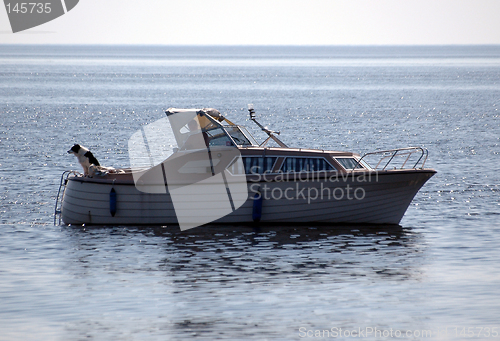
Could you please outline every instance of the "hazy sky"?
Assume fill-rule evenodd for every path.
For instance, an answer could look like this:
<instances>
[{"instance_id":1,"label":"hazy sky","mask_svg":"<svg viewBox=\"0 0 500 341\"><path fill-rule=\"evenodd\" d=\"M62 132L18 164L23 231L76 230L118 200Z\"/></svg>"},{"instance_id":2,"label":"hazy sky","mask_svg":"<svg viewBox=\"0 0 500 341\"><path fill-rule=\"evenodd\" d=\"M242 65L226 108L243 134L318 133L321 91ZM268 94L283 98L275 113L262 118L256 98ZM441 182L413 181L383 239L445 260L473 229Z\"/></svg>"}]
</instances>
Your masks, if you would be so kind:
<instances>
[{"instance_id":1,"label":"hazy sky","mask_svg":"<svg viewBox=\"0 0 500 341\"><path fill-rule=\"evenodd\" d=\"M345 45L374 44L500 44L500 0L178 0L174 1L162 0L80 0L77 6L65 15L45 24L16 34L12 34L5 8L0 8L0 43L107 44L290 44L296 45L311 44Z\"/></svg>"}]
</instances>

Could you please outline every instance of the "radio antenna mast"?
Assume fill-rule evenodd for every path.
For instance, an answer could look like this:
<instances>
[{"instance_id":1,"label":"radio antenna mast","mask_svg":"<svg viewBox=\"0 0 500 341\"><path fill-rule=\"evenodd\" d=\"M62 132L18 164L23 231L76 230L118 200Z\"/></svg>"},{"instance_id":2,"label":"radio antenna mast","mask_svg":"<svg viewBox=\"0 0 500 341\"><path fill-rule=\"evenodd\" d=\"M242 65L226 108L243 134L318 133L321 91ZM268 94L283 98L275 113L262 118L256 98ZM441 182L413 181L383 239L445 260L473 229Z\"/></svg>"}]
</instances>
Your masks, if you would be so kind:
<instances>
[{"instance_id":1,"label":"radio antenna mast","mask_svg":"<svg viewBox=\"0 0 500 341\"><path fill-rule=\"evenodd\" d=\"M263 131L269 136L259 147L263 147L270 141L268 140L273 139L280 147L284 148L288 148L288 146L286 145L274 135L280 135L280 132L271 130L266 127L262 126L256 119L255 116L255 112L253 104L248 104L248 110L250 115L250 119L256 123L259 127Z\"/></svg>"}]
</instances>

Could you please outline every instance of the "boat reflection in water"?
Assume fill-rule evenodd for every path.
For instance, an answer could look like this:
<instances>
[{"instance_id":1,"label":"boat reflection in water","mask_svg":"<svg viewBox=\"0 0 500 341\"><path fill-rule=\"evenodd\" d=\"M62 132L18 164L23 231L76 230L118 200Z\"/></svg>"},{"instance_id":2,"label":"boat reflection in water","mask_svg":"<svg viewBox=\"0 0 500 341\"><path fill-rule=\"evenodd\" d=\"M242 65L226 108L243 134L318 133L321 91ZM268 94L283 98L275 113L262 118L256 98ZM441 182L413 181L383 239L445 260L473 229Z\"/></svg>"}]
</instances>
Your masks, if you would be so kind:
<instances>
[{"instance_id":1,"label":"boat reflection in water","mask_svg":"<svg viewBox=\"0 0 500 341\"><path fill-rule=\"evenodd\" d=\"M78 282L78 290L73 290L91 311L82 317L68 323L68 339L91 333L107 336L116 336L126 330L138 315L146 317L132 327L135 334L147 335L153 330L180 340L196 338L195 333L203 339L241 339L242 331L249 331L255 336L247 339L284 339L295 339L300 326L317 323L322 326L327 326L337 319L344 321L346 327L354 327L360 316L367 317L367 305L377 306L376 313L384 312L384 317L402 324L411 323L424 304L414 290L420 290L431 256L426 245L425 234L414 229L393 225L263 224L256 228L254 224L211 224L181 232L177 226L87 226L62 229L70 254L63 260L65 267ZM101 307L102 311L96 315L94 307ZM116 318L118 314L125 317L120 320ZM401 308L406 312L401 318Z\"/></svg>"},{"instance_id":2,"label":"boat reflection in water","mask_svg":"<svg viewBox=\"0 0 500 341\"><path fill-rule=\"evenodd\" d=\"M151 261L152 271L162 270L172 273L174 283L178 274L180 282L184 280L183 273L192 279L192 284L217 281L246 280L250 274L262 274L262 281L269 281L270 274L287 279L293 276L311 280L317 275L321 279L326 272L335 277L354 280L357 276L403 280L420 276L419 260L425 250L425 242L419 232L397 225L378 225L282 224L234 224L210 224L187 231L179 231L177 227L159 226L127 226L111 227L94 225L68 230L71 235L71 239L77 241L80 252L88 251L89 255L95 255L96 250L100 250L97 258L106 257L107 253L122 252L133 255L134 251L126 251L138 247L138 238L156 251L147 253L155 255Z\"/></svg>"}]
</instances>

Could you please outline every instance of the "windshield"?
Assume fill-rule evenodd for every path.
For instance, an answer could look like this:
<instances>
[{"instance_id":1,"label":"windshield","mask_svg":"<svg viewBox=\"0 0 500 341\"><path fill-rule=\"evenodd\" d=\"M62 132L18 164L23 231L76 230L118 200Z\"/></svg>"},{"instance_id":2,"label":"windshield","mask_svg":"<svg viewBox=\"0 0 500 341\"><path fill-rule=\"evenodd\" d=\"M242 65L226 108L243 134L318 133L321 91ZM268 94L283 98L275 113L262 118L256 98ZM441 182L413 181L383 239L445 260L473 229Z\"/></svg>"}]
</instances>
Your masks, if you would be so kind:
<instances>
[{"instance_id":1,"label":"windshield","mask_svg":"<svg viewBox=\"0 0 500 341\"><path fill-rule=\"evenodd\" d=\"M244 127L236 126L226 126L224 127L228 133L232 138L237 145L247 146L256 145L257 145L256 141L253 138Z\"/></svg>"},{"instance_id":2,"label":"windshield","mask_svg":"<svg viewBox=\"0 0 500 341\"><path fill-rule=\"evenodd\" d=\"M209 146L232 146L233 144L229 137L226 134L222 128L216 128L214 129L208 130L202 134L204 134L205 141L208 143Z\"/></svg>"},{"instance_id":3,"label":"windshield","mask_svg":"<svg viewBox=\"0 0 500 341\"><path fill-rule=\"evenodd\" d=\"M226 125L222 126L219 122L202 110L192 109L177 109L167 111L167 115L172 127L179 150L196 149L202 149L211 146L256 146L258 144L249 132L243 127L235 125Z\"/></svg>"}]
</instances>

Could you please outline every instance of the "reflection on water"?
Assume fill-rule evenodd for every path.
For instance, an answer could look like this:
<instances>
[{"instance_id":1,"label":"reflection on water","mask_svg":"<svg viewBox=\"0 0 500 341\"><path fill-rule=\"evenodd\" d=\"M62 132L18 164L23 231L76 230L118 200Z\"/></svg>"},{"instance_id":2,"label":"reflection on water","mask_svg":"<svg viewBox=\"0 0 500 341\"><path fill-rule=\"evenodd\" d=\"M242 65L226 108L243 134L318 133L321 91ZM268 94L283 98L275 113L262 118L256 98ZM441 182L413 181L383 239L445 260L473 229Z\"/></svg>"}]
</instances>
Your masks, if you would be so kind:
<instances>
[{"instance_id":1,"label":"reflection on water","mask_svg":"<svg viewBox=\"0 0 500 341\"><path fill-rule=\"evenodd\" d=\"M101 244L109 242L109 237L127 240L130 233L142 235L144 239L139 242L158 248L156 263L144 268L134 269L136 271L159 270L168 272L173 279L173 283L184 283L186 275L193 282L199 283L230 282L235 281L268 282L271 277L275 280L295 278L311 280L326 275L333 282L337 276L344 282L346 275L353 279L360 276L390 277L401 280L419 277L419 270L413 268L413 258L423 252L424 248L420 241L421 236L410 229L395 225L389 226L263 226L256 228L249 226L220 226L211 225L198 228L193 232L176 232L177 228L157 227L120 227L116 228L96 227L70 228L71 238L79 243L79 252L89 253L79 257L84 265L89 261L85 258L99 254L126 252L127 244L123 242L103 249ZM134 271L127 267L124 271ZM175 278L178 274L182 279Z\"/></svg>"},{"instance_id":2,"label":"reflection on water","mask_svg":"<svg viewBox=\"0 0 500 341\"><path fill-rule=\"evenodd\" d=\"M143 339L159 335L186 336L212 339L218 337L291 339L296 337L299 326L330 325L335 317L348 322L359 314L366 315L365 306L387 303L387 288L395 283L418 282L423 275L422 265L425 261L426 246L421 233L398 226L264 226L256 229L251 226L220 226L210 225L183 232L176 227L63 227L70 250L64 266L74 277L73 282L82 313L81 317L67 324L68 337L79 335L117 337L121 329L125 335L136 335ZM395 313L389 308L383 308L389 319ZM345 305L348 301L354 306L346 310Z\"/></svg>"}]
</instances>

